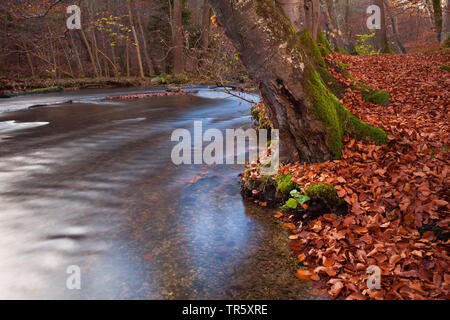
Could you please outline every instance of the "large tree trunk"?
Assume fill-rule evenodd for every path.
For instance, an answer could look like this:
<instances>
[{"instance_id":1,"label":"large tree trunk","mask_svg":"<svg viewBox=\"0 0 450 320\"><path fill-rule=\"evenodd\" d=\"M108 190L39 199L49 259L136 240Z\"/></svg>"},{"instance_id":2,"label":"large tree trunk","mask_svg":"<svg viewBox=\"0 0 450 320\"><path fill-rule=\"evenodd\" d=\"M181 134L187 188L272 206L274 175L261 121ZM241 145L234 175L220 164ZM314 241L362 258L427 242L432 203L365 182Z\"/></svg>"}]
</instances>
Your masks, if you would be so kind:
<instances>
[{"instance_id":1,"label":"large tree trunk","mask_svg":"<svg viewBox=\"0 0 450 320\"><path fill-rule=\"evenodd\" d=\"M318 31L320 20L319 22L320 14L320 0L274 0L279 4L287 18L290 20L293 26L297 33L300 33L307 29L310 30L315 41Z\"/></svg>"},{"instance_id":2,"label":"large tree trunk","mask_svg":"<svg viewBox=\"0 0 450 320\"><path fill-rule=\"evenodd\" d=\"M442 44L446 42L450 37L450 24L449 15L450 11L449 0L443 0L443 12L442 17L443 21L442 28L441 42Z\"/></svg>"},{"instance_id":3,"label":"large tree trunk","mask_svg":"<svg viewBox=\"0 0 450 320\"><path fill-rule=\"evenodd\" d=\"M350 27L349 27L351 15L351 2L350 0L346 0L344 7L344 24L343 28L344 28L342 36L343 39L345 44L345 48L348 52L352 54L356 52L355 51L354 45L351 39Z\"/></svg>"},{"instance_id":4,"label":"large tree trunk","mask_svg":"<svg viewBox=\"0 0 450 320\"><path fill-rule=\"evenodd\" d=\"M209 46L210 33L211 25L211 9L207 1L208 0L203 0L202 11L202 17L201 21L202 29L201 40L201 44L202 50L207 50Z\"/></svg>"},{"instance_id":5,"label":"large tree trunk","mask_svg":"<svg viewBox=\"0 0 450 320\"><path fill-rule=\"evenodd\" d=\"M383 135L382 131L363 124L345 108L339 104L338 100L326 89L317 70L325 70L322 57L317 56L317 48L308 31L300 35L293 31L293 26L280 8L271 0L209 0L219 22L223 26L228 37L234 44L241 55L242 60L252 78L259 82L260 91L271 121L275 128L280 129L280 161L294 161L319 162L339 157L342 149L342 136L363 126L367 132ZM316 65L322 59L322 66Z\"/></svg>"},{"instance_id":6,"label":"large tree trunk","mask_svg":"<svg viewBox=\"0 0 450 320\"><path fill-rule=\"evenodd\" d=\"M376 31L377 46L380 52L383 53L389 53L391 52L390 47L388 42L387 31L386 22L385 11L384 0L374 0L374 4L375 4L380 7L381 21L381 28Z\"/></svg>"},{"instance_id":7,"label":"large tree trunk","mask_svg":"<svg viewBox=\"0 0 450 320\"><path fill-rule=\"evenodd\" d=\"M330 42L335 50L339 48L345 48L345 45L343 37L338 36L339 30L339 25L337 19L335 1L331 0L322 0L322 4L324 9L323 11L325 18L325 26L327 33L328 37L327 37Z\"/></svg>"}]
</instances>

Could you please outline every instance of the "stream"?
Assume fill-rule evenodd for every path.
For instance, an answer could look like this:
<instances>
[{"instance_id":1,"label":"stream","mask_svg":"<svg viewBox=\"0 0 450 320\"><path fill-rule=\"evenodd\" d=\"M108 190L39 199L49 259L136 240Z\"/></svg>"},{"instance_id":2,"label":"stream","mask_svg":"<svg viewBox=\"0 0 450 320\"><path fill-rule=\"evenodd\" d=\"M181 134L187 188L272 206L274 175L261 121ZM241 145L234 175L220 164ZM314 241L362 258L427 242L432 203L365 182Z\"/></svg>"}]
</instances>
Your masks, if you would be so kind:
<instances>
[{"instance_id":1,"label":"stream","mask_svg":"<svg viewBox=\"0 0 450 320\"><path fill-rule=\"evenodd\" d=\"M251 128L250 104L221 92L199 86L192 95L156 97L136 100L104 101L106 96L149 91L133 89L97 89L0 99L0 299L310 299L310 285L295 278L297 263L289 248L287 230L273 217L274 210L263 208L241 197L238 174L243 173L244 165L173 165L170 152L176 143L169 140L174 129L185 128L192 131L195 120L203 120L203 129ZM67 284L69 266L78 266L81 277L81 289L69 289Z\"/></svg>"}]
</instances>

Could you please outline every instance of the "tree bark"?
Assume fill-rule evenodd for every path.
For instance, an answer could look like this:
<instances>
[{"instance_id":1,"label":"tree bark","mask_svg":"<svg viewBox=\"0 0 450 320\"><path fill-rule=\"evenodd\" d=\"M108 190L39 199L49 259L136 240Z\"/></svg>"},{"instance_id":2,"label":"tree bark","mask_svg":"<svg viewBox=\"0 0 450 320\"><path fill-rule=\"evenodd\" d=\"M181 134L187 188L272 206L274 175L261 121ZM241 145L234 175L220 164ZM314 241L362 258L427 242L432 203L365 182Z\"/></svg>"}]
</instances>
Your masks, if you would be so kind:
<instances>
[{"instance_id":1,"label":"tree bark","mask_svg":"<svg viewBox=\"0 0 450 320\"><path fill-rule=\"evenodd\" d=\"M317 71L319 67L315 62L322 60L321 68L326 70L322 57L315 56L313 46L317 46L307 31L300 35L292 31L292 24L279 7L271 0L209 0L219 22L224 28L226 34L240 52L242 60L252 78L258 82L262 98L273 126L280 131L280 161L291 161L319 162L339 158L342 148L342 135L353 130L358 126L364 126L359 120L340 104L336 98L326 88ZM368 126L367 130L381 135L386 134L381 130Z\"/></svg>"},{"instance_id":2,"label":"tree bark","mask_svg":"<svg viewBox=\"0 0 450 320\"><path fill-rule=\"evenodd\" d=\"M207 0L203 0L202 13L202 23L201 21L202 27L201 44L202 50L207 50L209 46L210 31L211 25L211 8L208 3Z\"/></svg>"},{"instance_id":3,"label":"tree bark","mask_svg":"<svg viewBox=\"0 0 450 320\"><path fill-rule=\"evenodd\" d=\"M441 42L442 38L443 15L441 0L432 0L433 11L434 17L434 23L436 31L436 35L439 43Z\"/></svg>"},{"instance_id":4,"label":"tree bark","mask_svg":"<svg viewBox=\"0 0 450 320\"><path fill-rule=\"evenodd\" d=\"M336 8L335 4L333 0L322 0L323 5L324 9L323 11L325 16L325 24L329 42L332 43L334 49L341 48L345 47L344 41L343 43L343 38L338 36L339 29L336 14Z\"/></svg>"},{"instance_id":5,"label":"tree bark","mask_svg":"<svg viewBox=\"0 0 450 320\"><path fill-rule=\"evenodd\" d=\"M441 43L444 44L450 37L450 20L449 15L450 11L449 0L443 0L443 10L442 19L443 21L442 28Z\"/></svg>"},{"instance_id":6,"label":"tree bark","mask_svg":"<svg viewBox=\"0 0 450 320\"><path fill-rule=\"evenodd\" d=\"M380 7L381 21L381 28L376 31L377 46L380 52L383 53L389 53L391 52L390 47L388 41L386 24L385 11L384 0L375 0L374 3L378 6Z\"/></svg>"},{"instance_id":7,"label":"tree bark","mask_svg":"<svg viewBox=\"0 0 450 320\"><path fill-rule=\"evenodd\" d=\"M307 29L310 30L312 36L314 40L317 40L317 34L319 26L320 10L320 0L275 0L280 6L286 16L292 24L297 33L300 33Z\"/></svg>"},{"instance_id":8,"label":"tree bark","mask_svg":"<svg viewBox=\"0 0 450 320\"><path fill-rule=\"evenodd\" d=\"M145 76L142 61L139 39L137 35L133 17L132 6L131 1L132 3L132 0L128 0L128 7L129 19L133 36L134 40L134 47L135 45L138 60L138 64L141 78L145 78Z\"/></svg>"},{"instance_id":9,"label":"tree bark","mask_svg":"<svg viewBox=\"0 0 450 320\"><path fill-rule=\"evenodd\" d=\"M174 5L172 27L173 65L173 72L175 75L180 74L184 72L183 42L182 25L182 18L183 0L174 0Z\"/></svg>"},{"instance_id":10,"label":"tree bark","mask_svg":"<svg viewBox=\"0 0 450 320\"><path fill-rule=\"evenodd\" d=\"M155 69L154 71L152 60L151 60L148 48L146 34L142 24L141 14L139 11L137 14L137 19L139 28L143 42L143 48L144 54L146 61L149 76L151 76L155 74Z\"/></svg>"},{"instance_id":11,"label":"tree bark","mask_svg":"<svg viewBox=\"0 0 450 320\"><path fill-rule=\"evenodd\" d=\"M91 49L91 46L82 28L80 31L81 37L88 53L94 70L94 73L97 78L100 77L95 60L94 56Z\"/></svg>"},{"instance_id":12,"label":"tree bark","mask_svg":"<svg viewBox=\"0 0 450 320\"><path fill-rule=\"evenodd\" d=\"M344 40L345 45L345 49L352 54L355 53L355 50L353 42L351 39L351 35L349 26L351 14L351 5L350 0L346 0L344 8L344 24L343 28L342 37Z\"/></svg>"},{"instance_id":13,"label":"tree bark","mask_svg":"<svg viewBox=\"0 0 450 320\"><path fill-rule=\"evenodd\" d=\"M388 0L384 0L385 8L386 10L391 23L392 31L398 47L400 49L401 53L405 53L407 52L401 41L398 33L396 21L391 12L389 8L389 4Z\"/></svg>"}]
</instances>

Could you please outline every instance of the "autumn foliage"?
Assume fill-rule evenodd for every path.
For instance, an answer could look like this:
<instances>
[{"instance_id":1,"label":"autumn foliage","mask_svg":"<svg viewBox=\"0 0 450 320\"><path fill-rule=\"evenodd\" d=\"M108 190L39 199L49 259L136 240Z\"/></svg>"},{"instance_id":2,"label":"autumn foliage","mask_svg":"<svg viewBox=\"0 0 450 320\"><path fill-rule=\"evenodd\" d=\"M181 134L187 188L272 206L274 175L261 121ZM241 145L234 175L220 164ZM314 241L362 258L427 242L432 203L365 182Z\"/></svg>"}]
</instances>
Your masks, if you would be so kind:
<instances>
[{"instance_id":1,"label":"autumn foliage","mask_svg":"<svg viewBox=\"0 0 450 320\"><path fill-rule=\"evenodd\" d=\"M391 106L385 107L365 102L360 93L347 89L342 101L348 109L365 121L389 132L389 144L382 146L346 139L342 160L310 165L297 163L284 166L281 170L283 174L293 174L292 181L306 187L314 182L334 185L339 194L349 205L349 214L341 217L327 213L305 225L294 221L291 216L277 214L291 230L291 247L298 258L307 268L298 271L297 276L303 280L319 280L317 293L334 298L361 299L448 299L450 287L448 248L449 240L449 194L448 183L450 174L448 117L450 73L439 66L449 64L450 56L447 51L432 54L364 56L346 56L335 54L334 59L349 65L348 70L353 77L368 84L374 88L389 92L392 97ZM381 290L369 290L366 283L368 277L367 270L373 264L381 269ZM341 82L349 82L347 78L337 76Z\"/></svg>"}]
</instances>

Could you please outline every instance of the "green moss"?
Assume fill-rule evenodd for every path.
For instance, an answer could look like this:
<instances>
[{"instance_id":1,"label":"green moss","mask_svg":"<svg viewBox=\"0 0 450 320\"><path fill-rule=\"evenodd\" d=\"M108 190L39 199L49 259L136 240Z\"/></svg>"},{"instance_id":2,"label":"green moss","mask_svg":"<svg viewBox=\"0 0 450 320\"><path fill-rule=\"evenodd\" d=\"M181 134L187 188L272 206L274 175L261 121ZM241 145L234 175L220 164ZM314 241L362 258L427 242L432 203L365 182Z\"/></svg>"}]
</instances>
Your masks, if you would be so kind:
<instances>
[{"instance_id":1,"label":"green moss","mask_svg":"<svg viewBox=\"0 0 450 320\"><path fill-rule=\"evenodd\" d=\"M299 37L301 45L305 50L308 55L315 60L314 62L319 65L323 67L327 66L326 65L319 47L311 36L309 30L305 30Z\"/></svg>"},{"instance_id":2,"label":"green moss","mask_svg":"<svg viewBox=\"0 0 450 320\"><path fill-rule=\"evenodd\" d=\"M261 103L260 104L254 105L251 109L251 115L252 119L256 122L256 126L255 127L257 130L262 129L270 130L272 129L272 125L269 118L268 117L265 106Z\"/></svg>"},{"instance_id":3,"label":"green moss","mask_svg":"<svg viewBox=\"0 0 450 320\"><path fill-rule=\"evenodd\" d=\"M288 37L295 38L297 34L291 23L288 19L275 4L274 1L266 0L257 0L256 14L265 19L269 25L271 30L278 32L273 37L279 41L284 41L289 40Z\"/></svg>"},{"instance_id":4,"label":"green moss","mask_svg":"<svg viewBox=\"0 0 450 320\"><path fill-rule=\"evenodd\" d=\"M63 91L63 88L59 86L53 86L55 87L51 87L34 89L22 92L15 94L10 95L13 96L26 95L37 94L42 94L47 93L58 92Z\"/></svg>"},{"instance_id":5,"label":"green moss","mask_svg":"<svg viewBox=\"0 0 450 320\"><path fill-rule=\"evenodd\" d=\"M319 66L318 65L317 70L321 78L328 88L336 97L341 98L345 92L345 87L340 84L333 76L328 70L328 69L324 67Z\"/></svg>"},{"instance_id":6,"label":"green moss","mask_svg":"<svg viewBox=\"0 0 450 320\"><path fill-rule=\"evenodd\" d=\"M332 185L322 184L314 184L306 188L305 192L307 196L313 200L319 200L323 201L326 205L330 207L339 206L345 203L345 201L338 197L336 189Z\"/></svg>"},{"instance_id":7,"label":"green moss","mask_svg":"<svg viewBox=\"0 0 450 320\"><path fill-rule=\"evenodd\" d=\"M339 159L340 157L343 146L342 139L344 132L338 114L337 109L341 107L339 102L335 96L329 93L323 84L318 73L314 71L308 82L310 94L313 101L313 110L316 116L327 128L329 133L328 140L328 145L335 159Z\"/></svg>"},{"instance_id":8,"label":"green moss","mask_svg":"<svg viewBox=\"0 0 450 320\"><path fill-rule=\"evenodd\" d=\"M394 54L394 53L390 46L386 46L386 47L383 51L382 53L385 54Z\"/></svg>"},{"instance_id":9,"label":"green moss","mask_svg":"<svg viewBox=\"0 0 450 320\"><path fill-rule=\"evenodd\" d=\"M342 49L339 47L337 45L335 51L341 54L349 55L350 54L347 50L343 49ZM352 54L354 54L353 52Z\"/></svg>"},{"instance_id":10,"label":"green moss","mask_svg":"<svg viewBox=\"0 0 450 320\"><path fill-rule=\"evenodd\" d=\"M330 55L332 51L331 45L330 44L327 39L324 35L322 31L319 29L317 36L317 43L322 45L318 47L321 52L322 56L324 56L326 57Z\"/></svg>"},{"instance_id":11,"label":"green moss","mask_svg":"<svg viewBox=\"0 0 450 320\"><path fill-rule=\"evenodd\" d=\"M322 56L321 51L308 30L304 31L301 35L292 33L292 25L282 12L272 1L266 0L261 0L257 2L257 8L256 13L260 16L265 18L268 22L270 30L274 30L273 38L280 42L288 41L288 46L297 50L298 55L298 59L304 63L304 76L301 81L304 88L312 104L312 108L315 115L324 125L327 129L328 133L327 143L334 159L339 159L343 148L342 137L346 135L360 139L367 139L378 144L386 143L387 135L383 130L373 127L366 123L361 121L343 106L339 102L335 95L324 85L324 80L332 88L336 81L328 71L327 66ZM338 96L343 89L336 87L333 90ZM304 59L303 55L307 55L309 59Z\"/></svg>"},{"instance_id":12,"label":"green moss","mask_svg":"<svg viewBox=\"0 0 450 320\"><path fill-rule=\"evenodd\" d=\"M442 65L441 64L440 69L448 71L450 71L450 66L446 65Z\"/></svg>"},{"instance_id":13,"label":"green moss","mask_svg":"<svg viewBox=\"0 0 450 320\"><path fill-rule=\"evenodd\" d=\"M443 21L442 17L443 15L441 3L441 0L432 0L433 8L435 19L435 25L440 28L442 28Z\"/></svg>"},{"instance_id":14,"label":"green moss","mask_svg":"<svg viewBox=\"0 0 450 320\"><path fill-rule=\"evenodd\" d=\"M249 168L244 171L244 175L245 180L244 184L244 188L248 190L257 190L261 192L265 192L271 188L273 188L277 185L275 179L271 176L262 176L261 179L251 179L250 177L251 169Z\"/></svg>"},{"instance_id":15,"label":"green moss","mask_svg":"<svg viewBox=\"0 0 450 320\"><path fill-rule=\"evenodd\" d=\"M284 194L288 194L291 190L295 189L296 185L292 180L293 176L292 174L284 175L280 174L275 178L276 184L277 182L276 190Z\"/></svg>"},{"instance_id":16,"label":"green moss","mask_svg":"<svg viewBox=\"0 0 450 320\"><path fill-rule=\"evenodd\" d=\"M342 139L345 134L360 139L366 138L378 144L383 144L387 143L387 134L382 129L376 128L362 121L341 105L336 97L328 91L322 82L318 73L314 70L309 78L308 84L308 88L313 104L313 110L316 116L328 129L328 145L333 155L334 160L340 158L343 146Z\"/></svg>"},{"instance_id":17,"label":"green moss","mask_svg":"<svg viewBox=\"0 0 450 320\"><path fill-rule=\"evenodd\" d=\"M360 120L359 118L347 111L350 115L348 121L349 135L359 140L366 138L378 145L387 144L387 133L380 128L376 128L365 122Z\"/></svg>"},{"instance_id":18,"label":"green moss","mask_svg":"<svg viewBox=\"0 0 450 320\"><path fill-rule=\"evenodd\" d=\"M390 103L391 96L387 92L380 90L374 90L367 85L363 83L358 83L354 89L360 91L365 101L384 106L388 106Z\"/></svg>"}]
</instances>

